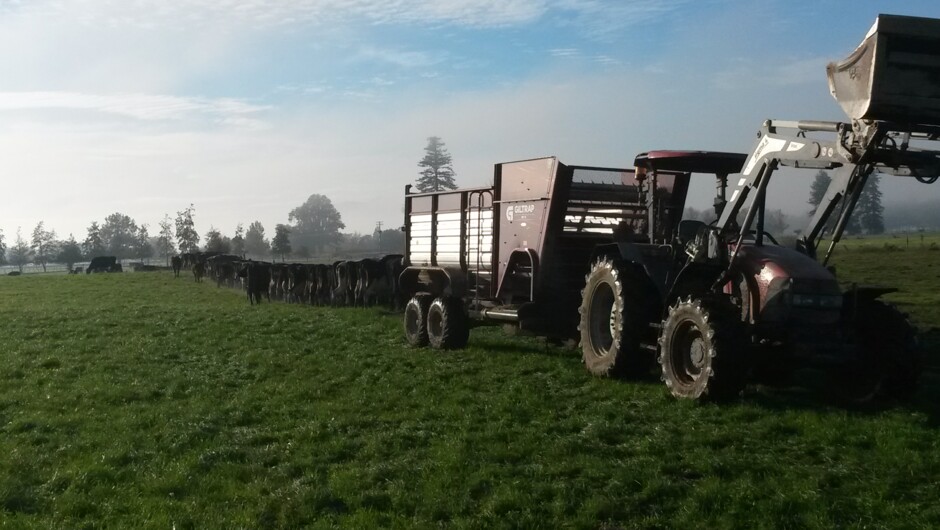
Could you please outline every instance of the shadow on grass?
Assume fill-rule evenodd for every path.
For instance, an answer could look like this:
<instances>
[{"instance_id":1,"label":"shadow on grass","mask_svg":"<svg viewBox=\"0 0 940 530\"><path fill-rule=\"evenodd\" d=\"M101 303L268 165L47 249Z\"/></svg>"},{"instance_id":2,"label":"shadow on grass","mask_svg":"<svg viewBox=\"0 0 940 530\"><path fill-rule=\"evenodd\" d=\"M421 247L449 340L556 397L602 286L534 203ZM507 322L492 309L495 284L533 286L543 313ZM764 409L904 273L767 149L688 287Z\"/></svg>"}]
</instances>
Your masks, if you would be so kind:
<instances>
[{"instance_id":1,"label":"shadow on grass","mask_svg":"<svg viewBox=\"0 0 940 530\"><path fill-rule=\"evenodd\" d=\"M840 395L831 378L822 370L809 368L797 370L784 385L750 384L744 393L743 401L768 409L781 411L798 409L822 411L826 410L843 411L860 415L873 416L896 410L908 410L926 415L928 427L940 429L940 328L932 328L918 336L923 357L923 370L916 393L908 399L900 400L880 395L871 401L863 403L850 402ZM514 340L501 332L474 340L476 346L489 352L513 354L531 354L580 357L580 349L558 345L542 339L537 342L530 340ZM622 384L638 384L661 385L657 366L655 372L643 377L623 380Z\"/></svg>"},{"instance_id":2,"label":"shadow on grass","mask_svg":"<svg viewBox=\"0 0 940 530\"><path fill-rule=\"evenodd\" d=\"M940 428L940 328L932 328L924 333L919 334L920 345L923 356L923 369L916 394L907 399L894 399L880 395L868 403L853 403L847 401L839 395L830 378L822 370L808 369L798 370L792 376L789 384L785 386L768 386L758 385L750 387L745 393L744 400L762 407L775 410L810 409L819 410L830 409L841 410L860 415L876 415L900 409L924 414L927 418L927 427Z\"/></svg>"},{"instance_id":3,"label":"shadow on grass","mask_svg":"<svg viewBox=\"0 0 940 530\"><path fill-rule=\"evenodd\" d=\"M471 342L471 346L488 352L514 354L532 354L545 355L554 357L565 356L575 356L580 357L580 352L570 348L553 344L548 341L511 341L504 337L486 337Z\"/></svg>"}]
</instances>

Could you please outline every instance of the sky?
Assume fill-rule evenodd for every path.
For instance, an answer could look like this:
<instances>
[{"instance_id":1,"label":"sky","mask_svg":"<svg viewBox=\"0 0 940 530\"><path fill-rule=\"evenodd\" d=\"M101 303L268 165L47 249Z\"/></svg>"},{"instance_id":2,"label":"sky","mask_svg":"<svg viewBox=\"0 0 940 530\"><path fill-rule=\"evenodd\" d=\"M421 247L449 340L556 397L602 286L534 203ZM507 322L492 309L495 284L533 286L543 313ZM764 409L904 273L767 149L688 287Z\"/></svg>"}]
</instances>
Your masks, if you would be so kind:
<instances>
[{"instance_id":1,"label":"sky","mask_svg":"<svg viewBox=\"0 0 940 530\"><path fill-rule=\"evenodd\" d=\"M20 227L26 239L39 220L64 238L70 233L82 241L90 223L119 211L158 232L157 222L193 203L197 230L203 235L212 227L232 236L237 224L260 220L272 235L275 223L288 223L288 212L316 193L330 197L350 231L371 233L378 221L388 228L401 226L404 186L415 181L428 136L440 136L449 150L460 187L489 184L494 163L554 155L567 164L630 167L636 153L654 149L692 149L749 152L764 119L845 119L826 87L825 63L845 58L861 41L879 12L940 18L940 3L935 0L881 1L767 0L0 0L0 226L9 244ZM940 200L940 184L931 188L905 179L881 179L885 205ZM812 174L774 181L770 205L803 214ZM689 203L701 209L712 203L713 183L706 177L695 182Z\"/></svg>"}]
</instances>

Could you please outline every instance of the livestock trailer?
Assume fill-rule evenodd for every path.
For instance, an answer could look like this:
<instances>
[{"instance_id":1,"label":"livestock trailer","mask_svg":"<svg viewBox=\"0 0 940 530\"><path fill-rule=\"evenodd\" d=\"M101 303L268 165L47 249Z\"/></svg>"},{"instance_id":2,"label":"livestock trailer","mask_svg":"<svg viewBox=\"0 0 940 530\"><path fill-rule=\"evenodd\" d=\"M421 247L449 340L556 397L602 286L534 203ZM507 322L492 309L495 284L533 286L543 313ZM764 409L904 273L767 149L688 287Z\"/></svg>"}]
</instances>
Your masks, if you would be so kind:
<instances>
[{"instance_id":1,"label":"livestock trailer","mask_svg":"<svg viewBox=\"0 0 940 530\"><path fill-rule=\"evenodd\" d=\"M463 347L471 321L515 323L522 329L560 339L577 337L579 296L594 257L602 247L630 241L631 247L653 261L670 253L685 202L690 175L680 171L664 171L651 175L631 169L566 165L552 157L495 164L492 186L427 193L412 193L406 188L405 201L406 267L400 279L403 297L412 298L405 311L406 337L411 344L450 348Z\"/></svg>"}]
</instances>

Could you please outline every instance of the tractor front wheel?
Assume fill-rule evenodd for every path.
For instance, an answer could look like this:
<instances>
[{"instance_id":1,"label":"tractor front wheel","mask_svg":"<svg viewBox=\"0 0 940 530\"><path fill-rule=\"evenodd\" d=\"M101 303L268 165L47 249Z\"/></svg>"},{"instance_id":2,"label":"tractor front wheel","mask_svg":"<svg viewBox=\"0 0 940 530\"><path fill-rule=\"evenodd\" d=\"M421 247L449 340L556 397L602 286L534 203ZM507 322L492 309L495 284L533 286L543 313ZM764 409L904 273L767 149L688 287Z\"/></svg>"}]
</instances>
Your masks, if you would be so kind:
<instances>
[{"instance_id":1,"label":"tractor front wheel","mask_svg":"<svg viewBox=\"0 0 940 530\"><path fill-rule=\"evenodd\" d=\"M731 399L739 395L746 383L747 369L743 350L746 344L739 314L732 306L719 299L694 300L689 298L670 307L668 316L663 323L659 343L662 377L673 396L678 398L722 401Z\"/></svg>"}]
</instances>

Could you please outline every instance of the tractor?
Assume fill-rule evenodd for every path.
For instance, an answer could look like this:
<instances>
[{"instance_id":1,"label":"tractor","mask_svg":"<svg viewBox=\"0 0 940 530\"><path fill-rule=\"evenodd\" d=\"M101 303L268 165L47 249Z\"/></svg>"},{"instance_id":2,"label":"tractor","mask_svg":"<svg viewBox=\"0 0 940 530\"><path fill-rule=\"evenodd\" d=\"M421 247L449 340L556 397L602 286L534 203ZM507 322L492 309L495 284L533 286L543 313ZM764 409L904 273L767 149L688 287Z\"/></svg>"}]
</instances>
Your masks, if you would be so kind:
<instances>
[{"instance_id":1,"label":"tractor","mask_svg":"<svg viewBox=\"0 0 940 530\"><path fill-rule=\"evenodd\" d=\"M940 63L936 54L940 40L940 20L881 15L859 48L845 60L827 67L831 92L849 116L850 122L766 120L750 155L654 151L636 156L637 175L645 172L652 181L660 170L715 174L717 183L716 222L680 221L673 246L681 270L664 282L654 282L661 297L653 304L661 317L639 311L657 293L642 285L655 277L648 264L621 251L606 253L592 265L581 306L581 339L585 363L594 374L642 366L645 349L655 350L663 380L676 398L724 399L737 395L753 375L779 375L805 363L826 366L835 377L845 398L865 401L880 392L903 398L915 390L920 369L915 330L900 311L878 298L896 289L853 286L843 292L828 261L843 233L868 177L874 172L934 183L940 174ZM780 246L764 229L766 195L770 179L780 167L834 171L834 176L819 207L793 249ZM833 216L837 218L823 259L816 260L828 223ZM737 189L726 199L727 181L736 173Z\"/></svg>"}]
</instances>

